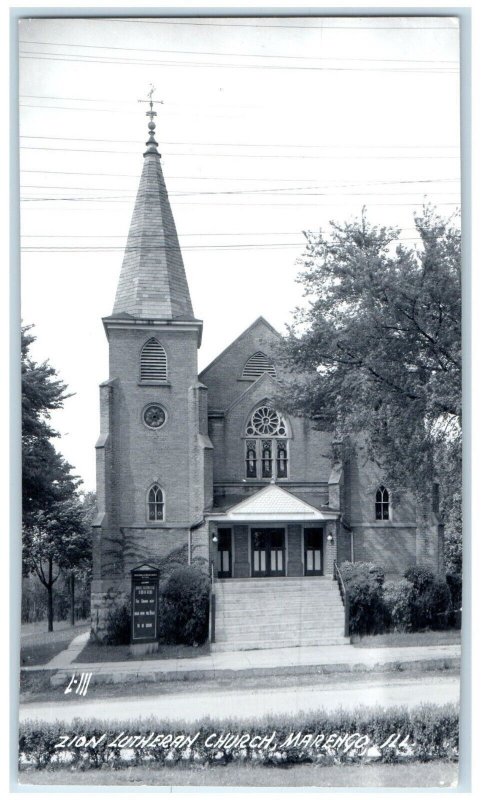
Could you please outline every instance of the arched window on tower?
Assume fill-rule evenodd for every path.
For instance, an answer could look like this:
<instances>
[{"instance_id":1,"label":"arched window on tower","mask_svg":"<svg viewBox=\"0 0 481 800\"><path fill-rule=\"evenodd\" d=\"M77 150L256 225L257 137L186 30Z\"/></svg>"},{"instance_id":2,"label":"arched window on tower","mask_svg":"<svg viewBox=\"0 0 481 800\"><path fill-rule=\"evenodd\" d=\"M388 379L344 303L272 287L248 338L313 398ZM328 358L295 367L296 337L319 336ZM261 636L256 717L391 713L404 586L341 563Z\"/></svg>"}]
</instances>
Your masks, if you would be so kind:
<instances>
[{"instance_id":1,"label":"arched window on tower","mask_svg":"<svg viewBox=\"0 0 481 800\"><path fill-rule=\"evenodd\" d=\"M385 487L381 485L376 491L375 508L375 516L376 520L389 520L390 516L390 505L389 492Z\"/></svg>"},{"instance_id":2,"label":"arched window on tower","mask_svg":"<svg viewBox=\"0 0 481 800\"><path fill-rule=\"evenodd\" d=\"M288 478L288 432L287 425L283 417L273 408L266 404L261 404L251 415L245 428L246 478L277 479Z\"/></svg>"},{"instance_id":3,"label":"arched window on tower","mask_svg":"<svg viewBox=\"0 0 481 800\"><path fill-rule=\"evenodd\" d=\"M277 377L276 369L271 359L262 352L258 351L248 359L244 366L242 374L242 379L256 379L266 372L274 378Z\"/></svg>"},{"instance_id":4,"label":"arched window on tower","mask_svg":"<svg viewBox=\"0 0 481 800\"><path fill-rule=\"evenodd\" d=\"M140 358L140 380L148 382L155 381L165 381L167 378L167 360L166 353L161 343L155 338L150 338L142 347Z\"/></svg>"},{"instance_id":5,"label":"arched window on tower","mask_svg":"<svg viewBox=\"0 0 481 800\"><path fill-rule=\"evenodd\" d=\"M153 484L149 490L147 496L147 518L149 522L162 521L164 518L164 496L162 490L158 484Z\"/></svg>"}]
</instances>

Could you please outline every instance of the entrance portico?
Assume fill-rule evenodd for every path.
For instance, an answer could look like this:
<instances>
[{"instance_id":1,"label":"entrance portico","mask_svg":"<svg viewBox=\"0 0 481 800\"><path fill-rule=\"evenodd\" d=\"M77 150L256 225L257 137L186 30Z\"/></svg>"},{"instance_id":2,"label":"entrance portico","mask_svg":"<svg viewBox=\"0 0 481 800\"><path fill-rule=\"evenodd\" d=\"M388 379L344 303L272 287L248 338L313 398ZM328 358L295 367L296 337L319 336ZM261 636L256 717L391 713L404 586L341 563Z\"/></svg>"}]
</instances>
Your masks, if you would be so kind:
<instances>
[{"instance_id":1,"label":"entrance portico","mask_svg":"<svg viewBox=\"0 0 481 800\"><path fill-rule=\"evenodd\" d=\"M303 501L278 485L271 484L224 512L209 515L210 555L216 579L242 578L305 577L332 575L336 550L338 513L330 509L319 509Z\"/></svg>"}]
</instances>

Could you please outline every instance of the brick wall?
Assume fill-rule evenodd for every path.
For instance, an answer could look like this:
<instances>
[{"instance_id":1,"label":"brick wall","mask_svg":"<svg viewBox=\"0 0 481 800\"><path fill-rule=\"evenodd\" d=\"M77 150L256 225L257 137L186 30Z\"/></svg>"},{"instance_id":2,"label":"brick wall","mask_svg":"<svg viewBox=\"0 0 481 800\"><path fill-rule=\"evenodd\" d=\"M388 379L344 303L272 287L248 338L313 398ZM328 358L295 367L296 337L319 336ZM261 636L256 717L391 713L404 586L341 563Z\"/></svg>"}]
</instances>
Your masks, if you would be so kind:
<instances>
[{"instance_id":1,"label":"brick wall","mask_svg":"<svg viewBox=\"0 0 481 800\"><path fill-rule=\"evenodd\" d=\"M409 567L416 564L416 527L374 526L358 528L353 525L354 555L354 561L370 561L381 567L387 572L401 574Z\"/></svg>"},{"instance_id":2,"label":"brick wall","mask_svg":"<svg viewBox=\"0 0 481 800\"><path fill-rule=\"evenodd\" d=\"M302 576L304 573L304 568L302 558L302 526L300 525L291 524L287 526L287 576L294 577Z\"/></svg>"},{"instance_id":3,"label":"brick wall","mask_svg":"<svg viewBox=\"0 0 481 800\"><path fill-rule=\"evenodd\" d=\"M244 366L249 357L260 350L274 359L275 349L281 337L264 320L259 319L251 326L210 364L198 377L208 388L209 409L227 409L241 393L247 389L252 382L241 378Z\"/></svg>"},{"instance_id":4,"label":"brick wall","mask_svg":"<svg viewBox=\"0 0 481 800\"><path fill-rule=\"evenodd\" d=\"M113 417L114 485L113 501L119 510L119 526L146 525L146 493L151 484L157 481L165 493L165 521L169 523L190 523L190 509L200 504L191 496L195 489L191 485L191 462L194 442L189 434L189 388L197 383L197 331L156 330L155 334L167 352L168 380L166 385L139 385L139 357L142 346L153 333L147 330L128 329L118 330L114 328L109 332L111 377L116 379L113 395ZM165 409L168 419L160 429L148 429L142 421L142 412L146 405L158 401Z\"/></svg>"}]
</instances>

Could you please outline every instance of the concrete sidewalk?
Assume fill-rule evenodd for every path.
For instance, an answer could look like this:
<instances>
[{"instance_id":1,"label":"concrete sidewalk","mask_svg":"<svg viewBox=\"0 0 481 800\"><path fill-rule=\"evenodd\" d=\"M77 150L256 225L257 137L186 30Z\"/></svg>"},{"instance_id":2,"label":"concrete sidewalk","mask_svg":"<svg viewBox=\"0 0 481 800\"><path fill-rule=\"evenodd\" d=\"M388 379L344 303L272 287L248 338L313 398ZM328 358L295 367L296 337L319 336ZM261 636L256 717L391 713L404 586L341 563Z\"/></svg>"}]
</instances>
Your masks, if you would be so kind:
<instances>
[{"instance_id":1,"label":"concrete sidewalk","mask_svg":"<svg viewBox=\"0 0 481 800\"><path fill-rule=\"evenodd\" d=\"M250 676L266 674L299 674L313 673L320 674L362 672L404 671L418 669L432 670L460 667L461 645L450 645L372 648L366 649L343 645L339 646L296 647L228 652L218 652L193 658L132 660L120 662L72 663L70 650L63 664L58 656L45 666L23 668L28 671L40 670L52 670L51 685L60 685L75 672L92 672L91 683L116 683L138 681L204 680L241 675Z\"/></svg>"}]
</instances>

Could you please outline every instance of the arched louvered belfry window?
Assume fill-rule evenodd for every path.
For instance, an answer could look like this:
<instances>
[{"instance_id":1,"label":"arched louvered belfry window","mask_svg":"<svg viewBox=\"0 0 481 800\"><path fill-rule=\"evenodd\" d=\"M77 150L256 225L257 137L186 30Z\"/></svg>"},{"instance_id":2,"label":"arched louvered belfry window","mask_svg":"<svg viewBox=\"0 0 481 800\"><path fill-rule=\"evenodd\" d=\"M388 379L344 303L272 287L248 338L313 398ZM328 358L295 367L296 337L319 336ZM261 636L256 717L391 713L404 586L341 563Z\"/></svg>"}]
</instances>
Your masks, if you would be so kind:
<instances>
[{"instance_id":1,"label":"arched louvered belfry window","mask_svg":"<svg viewBox=\"0 0 481 800\"><path fill-rule=\"evenodd\" d=\"M288 478L288 431L285 419L273 408L267 403L263 403L253 411L248 421L244 432L245 444L246 478L279 479Z\"/></svg>"},{"instance_id":2,"label":"arched louvered belfry window","mask_svg":"<svg viewBox=\"0 0 481 800\"><path fill-rule=\"evenodd\" d=\"M376 491L375 508L375 516L376 520L389 520L390 516L390 505L389 492L385 487L381 485Z\"/></svg>"},{"instance_id":3,"label":"arched louvered belfry window","mask_svg":"<svg viewBox=\"0 0 481 800\"><path fill-rule=\"evenodd\" d=\"M245 364L242 375L242 378L247 379L255 379L261 376L262 374L267 373L276 379L277 376L276 369L271 359L269 358L263 353L259 351L250 357Z\"/></svg>"},{"instance_id":4,"label":"arched louvered belfry window","mask_svg":"<svg viewBox=\"0 0 481 800\"><path fill-rule=\"evenodd\" d=\"M147 518L149 522L162 521L164 518L164 496L162 490L158 484L153 484L150 488L147 495Z\"/></svg>"},{"instance_id":5,"label":"arched louvered belfry window","mask_svg":"<svg viewBox=\"0 0 481 800\"><path fill-rule=\"evenodd\" d=\"M150 338L142 347L140 359L140 380L148 382L153 381L165 381L167 378L167 360L166 353L163 347L156 338Z\"/></svg>"}]
</instances>

